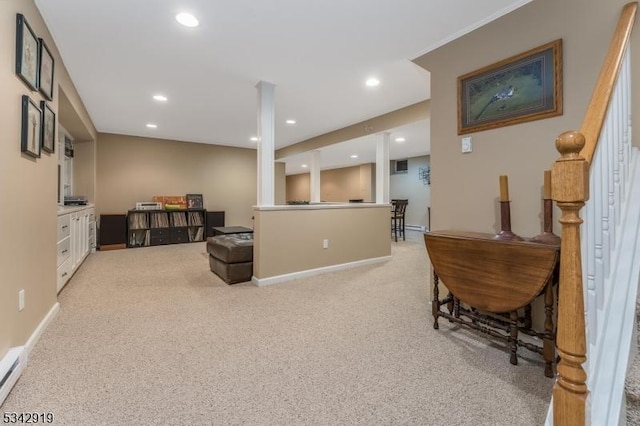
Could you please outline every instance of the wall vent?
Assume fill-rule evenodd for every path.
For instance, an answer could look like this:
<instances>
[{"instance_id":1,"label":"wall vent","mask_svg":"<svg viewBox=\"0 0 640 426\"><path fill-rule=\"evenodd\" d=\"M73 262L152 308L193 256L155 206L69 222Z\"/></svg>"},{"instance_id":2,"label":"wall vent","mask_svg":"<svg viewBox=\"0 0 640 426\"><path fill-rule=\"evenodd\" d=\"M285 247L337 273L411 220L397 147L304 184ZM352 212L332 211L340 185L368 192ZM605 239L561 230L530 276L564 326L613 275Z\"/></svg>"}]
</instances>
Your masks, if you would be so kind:
<instances>
[{"instance_id":1,"label":"wall vent","mask_svg":"<svg viewBox=\"0 0 640 426\"><path fill-rule=\"evenodd\" d=\"M395 165L395 173L399 174L400 173L408 173L408 160L396 160Z\"/></svg>"}]
</instances>

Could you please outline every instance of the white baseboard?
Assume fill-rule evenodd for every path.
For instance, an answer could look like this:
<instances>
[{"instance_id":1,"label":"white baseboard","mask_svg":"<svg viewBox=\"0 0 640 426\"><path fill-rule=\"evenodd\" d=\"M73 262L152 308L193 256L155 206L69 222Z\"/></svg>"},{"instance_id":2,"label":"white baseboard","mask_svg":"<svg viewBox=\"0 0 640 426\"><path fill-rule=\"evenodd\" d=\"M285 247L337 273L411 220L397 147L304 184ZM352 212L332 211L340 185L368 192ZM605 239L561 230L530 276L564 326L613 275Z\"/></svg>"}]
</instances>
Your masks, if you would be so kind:
<instances>
[{"instance_id":1,"label":"white baseboard","mask_svg":"<svg viewBox=\"0 0 640 426\"><path fill-rule=\"evenodd\" d=\"M60 309L60 305L57 301L40 323L36 329L32 334L25 345L29 354L33 348L40 338L42 334L57 315Z\"/></svg>"},{"instance_id":2,"label":"white baseboard","mask_svg":"<svg viewBox=\"0 0 640 426\"><path fill-rule=\"evenodd\" d=\"M253 276L251 281L257 286L265 286L279 283L301 278L303 278L326 273L349 269L357 267L379 263L387 261L391 259L391 256L384 256L382 257L374 258L341 264L290 273L272 277L260 278Z\"/></svg>"},{"instance_id":3,"label":"white baseboard","mask_svg":"<svg viewBox=\"0 0 640 426\"><path fill-rule=\"evenodd\" d=\"M3 378L7 377L5 381L0 388L0 404L2 404L26 367L31 351L40 338L44 331L59 312L60 306L58 302L56 302L34 331L24 346L14 347L10 349L7 353L0 361L0 382Z\"/></svg>"}]
</instances>

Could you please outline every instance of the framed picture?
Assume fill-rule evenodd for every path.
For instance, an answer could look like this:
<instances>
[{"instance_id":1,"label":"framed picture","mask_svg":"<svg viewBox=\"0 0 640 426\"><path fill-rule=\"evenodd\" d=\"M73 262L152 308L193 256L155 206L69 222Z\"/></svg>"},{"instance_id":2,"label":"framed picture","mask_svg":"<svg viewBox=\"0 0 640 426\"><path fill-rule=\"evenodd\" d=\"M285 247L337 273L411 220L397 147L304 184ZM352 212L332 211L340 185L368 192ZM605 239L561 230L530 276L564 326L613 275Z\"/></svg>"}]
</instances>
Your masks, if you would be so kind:
<instances>
[{"instance_id":1,"label":"framed picture","mask_svg":"<svg viewBox=\"0 0 640 426\"><path fill-rule=\"evenodd\" d=\"M41 145L40 141L41 135L41 124L42 117L41 112L36 103L31 100L28 95L22 95L22 116L21 139L21 151L33 157L40 157L40 152Z\"/></svg>"},{"instance_id":2,"label":"framed picture","mask_svg":"<svg viewBox=\"0 0 640 426\"><path fill-rule=\"evenodd\" d=\"M202 194L186 194L187 204L187 208L190 209L202 209L203 207L203 198Z\"/></svg>"},{"instance_id":3,"label":"framed picture","mask_svg":"<svg viewBox=\"0 0 640 426\"><path fill-rule=\"evenodd\" d=\"M464 75L458 78L458 134L463 134L526 122L554 116L562 115L562 40L560 39L549 43Z\"/></svg>"},{"instance_id":4,"label":"framed picture","mask_svg":"<svg viewBox=\"0 0 640 426\"><path fill-rule=\"evenodd\" d=\"M41 131L41 149L49 153L55 153L55 114L49 107L45 101L41 101L42 122Z\"/></svg>"},{"instance_id":5,"label":"framed picture","mask_svg":"<svg viewBox=\"0 0 640 426\"><path fill-rule=\"evenodd\" d=\"M39 38L39 60L38 83L39 90L47 100L53 100L54 78L54 58L42 38Z\"/></svg>"},{"instance_id":6,"label":"framed picture","mask_svg":"<svg viewBox=\"0 0 640 426\"><path fill-rule=\"evenodd\" d=\"M38 40L35 34L22 14L17 14L16 47L16 74L33 90L37 90L38 78Z\"/></svg>"}]
</instances>

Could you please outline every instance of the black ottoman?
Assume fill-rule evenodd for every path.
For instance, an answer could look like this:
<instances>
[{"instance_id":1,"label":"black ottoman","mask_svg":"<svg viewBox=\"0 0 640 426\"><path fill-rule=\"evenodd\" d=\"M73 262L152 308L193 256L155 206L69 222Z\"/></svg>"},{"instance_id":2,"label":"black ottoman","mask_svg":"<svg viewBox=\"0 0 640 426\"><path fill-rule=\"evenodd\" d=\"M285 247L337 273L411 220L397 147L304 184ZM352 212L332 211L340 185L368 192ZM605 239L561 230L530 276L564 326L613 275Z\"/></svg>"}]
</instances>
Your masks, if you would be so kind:
<instances>
[{"instance_id":1,"label":"black ottoman","mask_svg":"<svg viewBox=\"0 0 640 426\"><path fill-rule=\"evenodd\" d=\"M207 238L207 251L209 254L209 262L211 270L228 284L250 281L253 273L253 241L252 234L236 234L232 235L223 235Z\"/></svg>"}]
</instances>

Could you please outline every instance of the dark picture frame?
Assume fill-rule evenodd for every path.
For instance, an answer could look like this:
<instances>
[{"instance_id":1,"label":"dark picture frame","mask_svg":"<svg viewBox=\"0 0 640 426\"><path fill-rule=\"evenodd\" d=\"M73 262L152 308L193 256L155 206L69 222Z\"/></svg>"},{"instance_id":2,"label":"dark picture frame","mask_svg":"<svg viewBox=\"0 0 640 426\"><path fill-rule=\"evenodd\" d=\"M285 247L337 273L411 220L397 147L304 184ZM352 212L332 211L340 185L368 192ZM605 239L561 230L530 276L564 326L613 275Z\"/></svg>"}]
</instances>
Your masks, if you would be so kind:
<instances>
[{"instance_id":1,"label":"dark picture frame","mask_svg":"<svg viewBox=\"0 0 640 426\"><path fill-rule=\"evenodd\" d=\"M559 39L458 77L458 134L464 134L527 122L555 116L562 115L563 111L562 78L562 40Z\"/></svg>"},{"instance_id":2,"label":"dark picture frame","mask_svg":"<svg viewBox=\"0 0 640 426\"><path fill-rule=\"evenodd\" d=\"M50 101L53 100L54 84L54 72L55 62L53 56L42 38L39 38L39 55L38 78L38 89L46 99Z\"/></svg>"},{"instance_id":3,"label":"dark picture frame","mask_svg":"<svg viewBox=\"0 0 640 426\"><path fill-rule=\"evenodd\" d=\"M39 46L38 39L25 17L21 14L17 14L16 21L16 73L25 83L33 91L37 90L38 81L39 59Z\"/></svg>"},{"instance_id":4,"label":"dark picture frame","mask_svg":"<svg viewBox=\"0 0 640 426\"><path fill-rule=\"evenodd\" d=\"M33 157L38 158L40 157L41 149L41 137L42 115L41 111L36 103L30 99L28 95L22 95L22 114L21 137L21 151Z\"/></svg>"},{"instance_id":5,"label":"dark picture frame","mask_svg":"<svg viewBox=\"0 0 640 426\"><path fill-rule=\"evenodd\" d=\"M46 152L51 153L55 153L55 122L55 114L53 111L45 101L41 101L42 120L41 131L41 149Z\"/></svg>"},{"instance_id":6,"label":"dark picture frame","mask_svg":"<svg viewBox=\"0 0 640 426\"><path fill-rule=\"evenodd\" d=\"M202 209L203 207L203 195L201 194L186 194L187 206L188 209Z\"/></svg>"}]
</instances>

